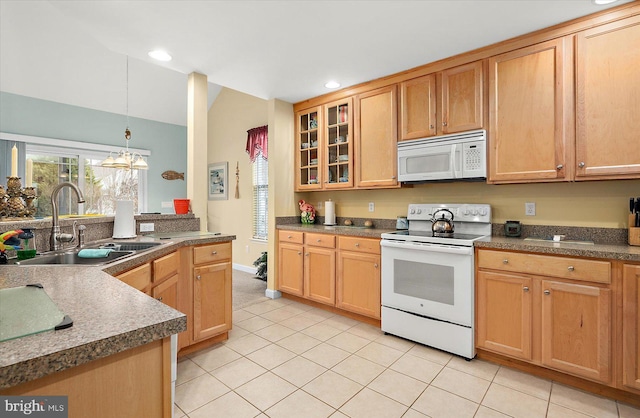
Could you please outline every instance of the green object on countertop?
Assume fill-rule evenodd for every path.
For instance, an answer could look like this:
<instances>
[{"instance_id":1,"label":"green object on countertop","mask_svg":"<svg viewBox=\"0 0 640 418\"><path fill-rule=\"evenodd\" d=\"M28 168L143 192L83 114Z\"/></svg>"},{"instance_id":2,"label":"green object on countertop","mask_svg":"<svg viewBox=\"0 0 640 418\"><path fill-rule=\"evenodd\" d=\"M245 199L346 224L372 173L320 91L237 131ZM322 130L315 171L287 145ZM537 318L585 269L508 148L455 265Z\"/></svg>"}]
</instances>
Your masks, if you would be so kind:
<instances>
[{"instance_id":1,"label":"green object on countertop","mask_svg":"<svg viewBox=\"0 0 640 418\"><path fill-rule=\"evenodd\" d=\"M36 255L36 250L34 249L24 249L22 250L17 250L16 255L17 253L17 259L20 260L24 260L34 258Z\"/></svg>"},{"instance_id":2,"label":"green object on countertop","mask_svg":"<svg viewBox=\"0 0 640 418\"><path fill-rule=\"evenodd\" d=\"M83 258L105 258L109 256L109 254L114 250L110 249L83 249L78 252L78 257Z\"/></svg>"}]
</instances>

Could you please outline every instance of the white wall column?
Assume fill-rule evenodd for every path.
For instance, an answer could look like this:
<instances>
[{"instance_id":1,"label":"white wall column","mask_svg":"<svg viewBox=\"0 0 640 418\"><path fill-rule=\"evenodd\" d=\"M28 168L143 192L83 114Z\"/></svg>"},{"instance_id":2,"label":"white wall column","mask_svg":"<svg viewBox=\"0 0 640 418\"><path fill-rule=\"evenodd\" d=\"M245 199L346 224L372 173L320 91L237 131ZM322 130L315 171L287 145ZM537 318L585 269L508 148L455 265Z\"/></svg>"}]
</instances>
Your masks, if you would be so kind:
<instances>
[{"instance_id":1,"label":"white wall column","mask_svg":"<svg viewBox=\"0 0 640 418\"><path fill-rule=\"evenodd\" d=\"M193 72L188 77L188 99L187 132L187 196L191 201L191 207L196 217L200 218L200 231L207 231L208 192L207 179L208 173L207 148L208 138L207 134L208 106L207 98L208 86L206 75Z\"/></svg>"}]
</instances>

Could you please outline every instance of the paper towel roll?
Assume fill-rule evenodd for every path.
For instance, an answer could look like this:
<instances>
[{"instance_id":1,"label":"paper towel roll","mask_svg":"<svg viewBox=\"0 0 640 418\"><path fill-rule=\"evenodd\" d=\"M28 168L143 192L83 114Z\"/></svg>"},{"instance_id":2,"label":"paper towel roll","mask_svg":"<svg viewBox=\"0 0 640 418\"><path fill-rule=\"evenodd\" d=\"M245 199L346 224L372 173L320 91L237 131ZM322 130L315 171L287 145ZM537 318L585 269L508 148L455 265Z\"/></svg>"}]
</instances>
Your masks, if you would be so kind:
<instances>
[{"instance_id":1,"label":"paper towel roll","mask_svg":"<svg viewBox=\"0 0 640 418\"><path fill-rule=\"evenodd\" d=\"M325 220L324 224L327 225L335 225L336 223L335 208L335 203L330 200L325 202Z\"/></svg>"},{"instance_id":2,"label":"paper towel roll","mask_svg":"<svg viewBox=\"0 0 640 418\"><path fill-rule=\"evenodd\" d=\"M133 201L120 200L116 202L114 224L113 238L132 238L136 237L136 231L133 205Z\"/></svg>"}]
</instances>

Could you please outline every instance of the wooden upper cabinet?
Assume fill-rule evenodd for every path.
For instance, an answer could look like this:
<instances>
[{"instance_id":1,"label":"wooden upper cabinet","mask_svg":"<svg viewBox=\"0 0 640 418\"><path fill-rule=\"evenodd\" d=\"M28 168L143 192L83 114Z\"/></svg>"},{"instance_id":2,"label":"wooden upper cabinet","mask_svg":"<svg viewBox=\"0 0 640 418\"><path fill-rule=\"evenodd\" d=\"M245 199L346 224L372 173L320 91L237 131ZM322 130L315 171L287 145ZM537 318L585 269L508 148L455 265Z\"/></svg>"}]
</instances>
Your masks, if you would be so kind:
<instances>
[{"instance_id":1,"label":"wooden upper cabinet","mask_svg":"<svg viewBox=\"0 0 640 418\"><path fill-rule=\"evenodd\" d=\"M324 183L322 187L326 189L331 189L352 188L354 184L353 177L353 136L351 130L353 115L353 98L349 97L344 99L324 105L324 133L323 158L322 157Z\"/></svg>"},{"instance_id":2,"label":"wooden upper cabinet","mask_svg":"<svg viewBox=\"0 0 640 418\"><path fill-rule=\"evenodd\" d=\"M435 74L428 74L428 75L413 79L400 84L401 104L400 113L401 111L401 125L400 140L414 139L436 135L436 79Z\"/></svg>"},{"instance_id":3,"label":"wooden upper cabinet","mask_svg":"<svg viewBox=\"0 0 640 418\"><path fill-rule=\"evenodd\" d=\"M397 178L397 101L396 84L359 95L356 99L356 110L357 114L355 163L357 188L400 187Z\"/></svg>"},{"instance_id":4,"label":"wooden upper cabinet","mask_svg":"<svg viewBox=\"0 0 640 418\"><path fill-rule=\"evenodd\" d=\"M295 165L296 172L294 188L296 191L313 190L321 189L323 184L322 169L323 159L323 150L324 142L322 137L323 131L322 126L322 107L318 106L310 109L300 111L296 113Z\"/></svg>"},{"instance_id":5,"label":"wooden upper cabinet","mask_svg":"<svg viewBox=\"0 0 640 418\"><path fill-rule=\"evenodd\" d=\"M430 74L400 83L401 94L400 105L401 118L400 123L400 140L406 140L432 136L439 134L447 134L482 128L483 124L483 64L481 60L449 69L436 74Z\"/></svg>"},{"instance_id":6,"label":"wooden upper cabinet","mask_svg":"<svg viewBox=\"0 0 640 418\"><path fill-rule=\"evenodd\" d=\"M569 154L572 135L571 117L572 101L571 95L572 87L571 45L566 38L560 38L489 58L489 96L490 110L488 183L497 183L552 181L567 180L571 178Z\"/></svg>"},{"instance_id":7,"label":"wooden upper cabinet","mask_svg":"<svg viewBox=\"0 0 640 418\"><path fill-rule=\"evenodd\" d=\"M440 124L443 134L448 134L483 128L483 74L482 61L477 61L468 64L446 70L441 73L440 91L442 103L441 108L441 120Z\"/></svg>"},{"instance_id":8,"label":"wooden upper cabinet","mask_svg":"<svg viewBox=\"0 0 640 418\"><path fill-rule=\"evenodd\" d=\"M576 180L587 180L601 178L640 178L640 140L638 136L640 129L640 16L635 16L578 33L576 39L576 117Z\"/></svg>"}]
</instances>

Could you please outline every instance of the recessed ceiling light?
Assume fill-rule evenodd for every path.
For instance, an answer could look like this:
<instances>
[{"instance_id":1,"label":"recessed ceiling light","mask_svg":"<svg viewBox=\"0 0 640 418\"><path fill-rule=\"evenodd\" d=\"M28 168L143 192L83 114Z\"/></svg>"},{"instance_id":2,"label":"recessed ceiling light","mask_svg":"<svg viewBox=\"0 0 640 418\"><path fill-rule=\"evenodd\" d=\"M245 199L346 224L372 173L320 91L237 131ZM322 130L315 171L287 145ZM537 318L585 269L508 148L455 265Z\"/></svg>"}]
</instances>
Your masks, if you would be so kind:
<instances>
[{"instance_id":1,"label":"recessed ceiling light","mask_svg":"<svg viewBox=\"0 0 640 418\"><path fill-rule=\"evenodd\" d=\"M612 3L618 1L616 0L593 0L593 3L597 5L604 5Z\"/></svg>"},{"instance_id":2,"label":"recessed ceiling light","mask_svg":"<svg viewBox=\"0 0 640 418\"><path fill-rule=\"evenodd\" d=\"M148 53L149 56L157 60L162 61L169 61L173 58L166 51L160 50L153 50Z\"/></svg>"},{"instance_id":3,"label":"recessed ceiling light","mask_svg":"<svg viewBox=\"0 0 640 418\"><path fill-rule=\"evenodd\" d=\"M326 88L333 89L340 87L340 83L339 83L335 81L330 81L325 84L325 86Z\"/></svg>"}]
</instances>

